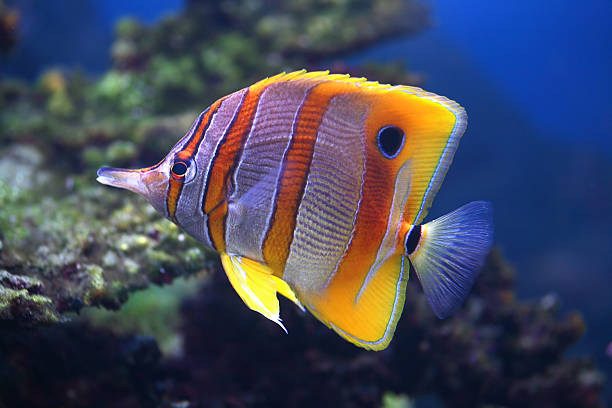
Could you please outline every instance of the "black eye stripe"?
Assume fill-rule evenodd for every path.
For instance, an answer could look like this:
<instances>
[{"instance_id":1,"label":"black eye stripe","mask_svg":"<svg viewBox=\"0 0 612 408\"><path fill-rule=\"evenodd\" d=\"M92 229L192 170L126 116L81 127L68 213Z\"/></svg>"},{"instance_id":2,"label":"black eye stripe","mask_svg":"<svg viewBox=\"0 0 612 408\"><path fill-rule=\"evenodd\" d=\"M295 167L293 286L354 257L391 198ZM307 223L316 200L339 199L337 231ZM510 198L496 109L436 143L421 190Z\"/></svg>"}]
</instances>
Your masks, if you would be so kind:
<instances>
[{"instance_id":1,"label":"black eye stripe","mask_svg":"<svg viewBox=\"0 0 612 408\"><path fill-rule=\"evenodd\" d=\"M379 148L381 152L386 158L391 159L397 156L403 147L405 136L404 132L399 127L393 126L385 126L379 130L377 137L377 143Z\"/></svg>"}]
</instances>

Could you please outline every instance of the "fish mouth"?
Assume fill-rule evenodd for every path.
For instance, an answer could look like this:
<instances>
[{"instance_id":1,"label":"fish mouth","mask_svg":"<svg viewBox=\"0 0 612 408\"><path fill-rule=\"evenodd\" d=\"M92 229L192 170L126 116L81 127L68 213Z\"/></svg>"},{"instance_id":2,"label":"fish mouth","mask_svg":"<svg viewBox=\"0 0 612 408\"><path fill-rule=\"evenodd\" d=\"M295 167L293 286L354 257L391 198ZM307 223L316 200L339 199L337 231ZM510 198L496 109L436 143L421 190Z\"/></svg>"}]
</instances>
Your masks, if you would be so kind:
<instances>
[{"instance_id":1,"label":"fish mouth","mask_svg":"<svg viewBox=\"0 0 612 408\"><path fill-rule=\"evenodd\" d=\"M132 170L134 169L127 169L107 167L103 167L97 170L97 181L102 184L123 189L129 190L142 195L146 195L147 191L146 185L142 182L140 169Z\"/></svg>"}]
</instances>

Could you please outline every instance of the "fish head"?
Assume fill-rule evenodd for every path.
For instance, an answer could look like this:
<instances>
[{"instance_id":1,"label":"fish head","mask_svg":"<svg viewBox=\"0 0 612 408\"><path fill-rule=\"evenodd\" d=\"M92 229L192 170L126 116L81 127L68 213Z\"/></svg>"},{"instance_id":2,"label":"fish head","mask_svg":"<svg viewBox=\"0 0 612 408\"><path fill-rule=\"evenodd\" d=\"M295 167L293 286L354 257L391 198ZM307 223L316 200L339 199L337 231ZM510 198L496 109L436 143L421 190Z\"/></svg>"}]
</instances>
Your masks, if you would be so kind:
<instances>
[{"instance_id":1,"label":"fish head","mask_svg":"<svg viewBox=\"0 0 612 408\"><path fill-rule=\"evenodd\" d=\"M184 157L178 149L174 148L163 160L154 166L137 169L130 169L103 167L97 171L97 181L103 184L132 191L142 196L159 212L171 220L174 216L170 212L171 203L183 186L195 178L197 171L194 160Z\"/></svg>"}]
</instances>

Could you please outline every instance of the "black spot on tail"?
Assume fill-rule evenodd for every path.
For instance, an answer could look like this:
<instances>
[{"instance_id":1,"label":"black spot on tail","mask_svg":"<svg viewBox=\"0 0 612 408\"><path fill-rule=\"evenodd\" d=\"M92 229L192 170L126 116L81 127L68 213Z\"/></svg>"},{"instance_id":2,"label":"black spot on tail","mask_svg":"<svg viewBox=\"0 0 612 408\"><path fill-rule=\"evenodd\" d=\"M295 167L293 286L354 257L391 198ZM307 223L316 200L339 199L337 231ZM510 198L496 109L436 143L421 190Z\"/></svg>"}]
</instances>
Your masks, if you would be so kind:
<instances>
[{"instance_id":1,"label":"black spot on tail","mask_svg":"<svg viewBox=\"0 0 612 408\"><path fill-rule=\"evenodd\" d=\"M419 243L421 236L421 226L417 225L412 228L405 242L405 246L406 252L409 255L413 253L417 247Z\"/></svg>"}]
</instances>

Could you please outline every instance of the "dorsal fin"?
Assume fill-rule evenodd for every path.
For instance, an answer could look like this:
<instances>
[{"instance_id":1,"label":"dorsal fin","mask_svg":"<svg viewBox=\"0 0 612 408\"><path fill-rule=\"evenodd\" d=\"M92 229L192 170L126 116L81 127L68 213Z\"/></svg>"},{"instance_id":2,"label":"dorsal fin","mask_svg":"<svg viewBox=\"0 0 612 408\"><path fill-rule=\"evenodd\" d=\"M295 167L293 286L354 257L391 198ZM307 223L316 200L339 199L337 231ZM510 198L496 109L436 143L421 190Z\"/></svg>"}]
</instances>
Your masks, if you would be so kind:
<instances>
[{"instance_id":1,"label":"dorsal fin","mask_svg":"<svg viewBox=\"0 0 612 408\"><path fill-rule=\"evenodd\" d=\"M457 103L445 97L412 86L383 84L360 77L352 77L347 74L331 74L327 71L308 72L301 70L289 73L282 73L264 80L259 83L306 81L324 82L329 81L355 86L344 88L341 92L355 92L366 97L372 97L372 113L369 118L372 126L371 132L377 132L380 126L389 125L401 125L407 132L403 152L410 152L408 157L402 152L399 161L413 159L415 173L419 175L418 180L412 180L412 190L405 209L404 221L413 224L420 224L425 217L452 161L460 139L467 127L467 116L464 109ZM391 94L382 98L377 98L386 94Z\"/></svg>"}]
</instances>

